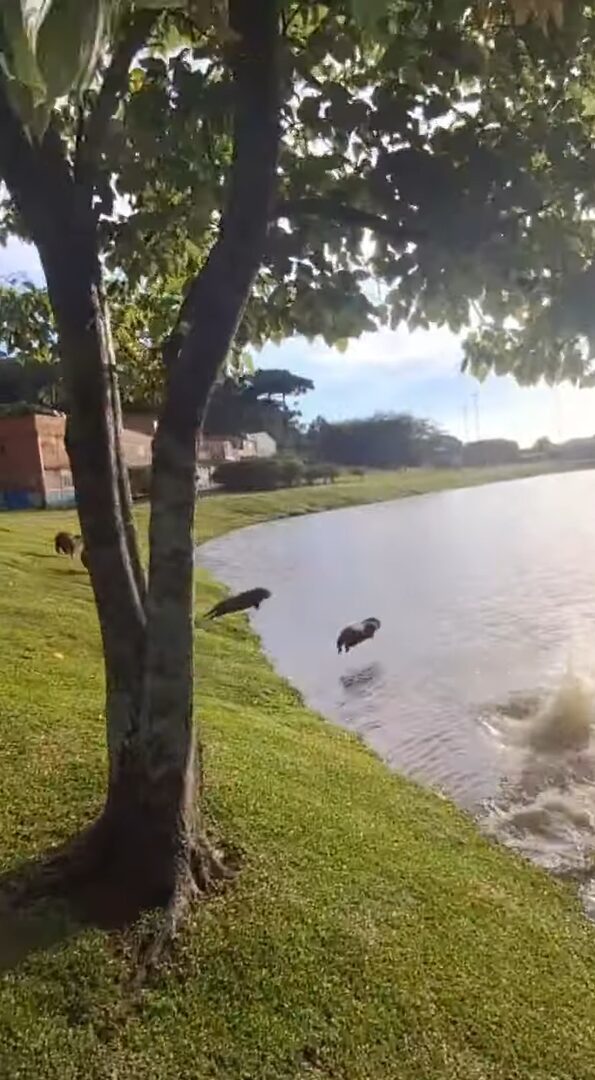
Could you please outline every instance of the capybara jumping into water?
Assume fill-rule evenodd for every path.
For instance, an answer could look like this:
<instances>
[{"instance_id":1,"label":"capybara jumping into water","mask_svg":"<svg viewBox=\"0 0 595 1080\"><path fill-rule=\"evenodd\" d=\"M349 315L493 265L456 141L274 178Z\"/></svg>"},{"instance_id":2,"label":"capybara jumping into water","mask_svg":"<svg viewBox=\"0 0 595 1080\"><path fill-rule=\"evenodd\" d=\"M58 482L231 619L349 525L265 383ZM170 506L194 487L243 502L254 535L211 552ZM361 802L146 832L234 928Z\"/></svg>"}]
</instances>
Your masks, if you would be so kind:
<instances>
[{"instance_id":1,"label":"capybara jumping into water","mask_svg":"<svg viewBox=\"0 0 595 1080\"><path fill-rule=\"evenodd\" d=\"M347 654L350 649L370 638L372 638L381 625L379 620L375 618L369 618L360 623L349 625L342 630L337 640L337 650L339 654L344 650Z\"/></svg>"},{"instance_id":2,"label":"capybara jumping into water","mask_svg":"<svg viewBox=\"0 0 595 1080\"><path fill-rule=\"evenodd\" d=\"M258 609L260 605L263 601L271 596L271 592L264 588L256 588L237 594L221 601L208 611L203 618L212 619L228 614L252 608Z\"/></svg>"}]
</instances>

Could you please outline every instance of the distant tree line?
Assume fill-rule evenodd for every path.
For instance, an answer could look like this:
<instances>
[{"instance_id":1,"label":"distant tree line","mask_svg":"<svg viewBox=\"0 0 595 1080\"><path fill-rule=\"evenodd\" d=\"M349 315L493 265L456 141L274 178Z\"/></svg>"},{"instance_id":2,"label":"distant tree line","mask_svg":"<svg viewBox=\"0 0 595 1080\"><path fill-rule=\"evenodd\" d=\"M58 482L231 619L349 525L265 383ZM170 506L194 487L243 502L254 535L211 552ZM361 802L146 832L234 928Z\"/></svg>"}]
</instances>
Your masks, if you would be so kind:
<instances>
[{"instance_id":1,"label":"distant tree line","mask_svg":"<svg viewBox=\"0 0 595 1080\"><path fill-rule=\"evenodd\" d=\"M304 440L305 450L310 457L348 467L381 468L400 468L442 464L453 465L460 464L461 443L453 437L446 434L431 421L404 413L378 413L370 417L330 423L320 416L309 427Z\"/></svg>"},{"instance_id":2,"label":"distant tree line","mask_svg":"<svg viewBox=\"0 0 595 1080\"><path fill-rule=\"evenodd\" d=\"M595 461L595 436L589 437L574 438L558 444L545 437L538 439L533 446L531 453L534 457L548 458L554 460L572 462L590 462Z\"/></svg>"},{"instance_id":3,"label":"distant tree line","mask_svg":"<svg viewBox=\"0 0 595 1080\"><path fill-rule=\"evenodd\" d=\"M473 466L477 467L513 464L521 459L521 451L516 441L500 438L479 440L465 444L463 448L463 464L467 466Z\"/></svg>"}]
</instances>

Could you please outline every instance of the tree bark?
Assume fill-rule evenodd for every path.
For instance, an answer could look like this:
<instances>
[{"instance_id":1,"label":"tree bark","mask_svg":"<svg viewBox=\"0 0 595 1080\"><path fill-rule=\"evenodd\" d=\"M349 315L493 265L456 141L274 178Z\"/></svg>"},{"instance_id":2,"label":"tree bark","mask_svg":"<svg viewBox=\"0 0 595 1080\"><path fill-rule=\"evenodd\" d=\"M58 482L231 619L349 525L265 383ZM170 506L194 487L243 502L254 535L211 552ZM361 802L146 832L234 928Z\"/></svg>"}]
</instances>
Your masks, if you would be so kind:
<instances>
[{"instance_id":1,"label":"tree bark","mask_svg":"<svg viewBox=\"0 0 595 1080\"><path fill-rule=\"evenodd\" d=\"M201 823L196 816L193 734L193 584L196 445L213 382L228 353L261 262L274 195L279 135L279 82L277 62L278 11L275 0L262 0L256 11L249 0L230 0L230 23L237 36L233 64L235 80L234 154L227 203L217 239L204 267L191 286L166 351L168 365L165 400L154 443L150 533L150 561L147 606L147 710L143 717L143 740L149 749L148 765L155 779L154 790L167 786L176 807L180 850L195 853L194 872L204 876L204 868L196 863L197 836L200 850Z\"/></svg>"},{"instance_id":2,"label":"tree bark","mask_svg":"<svg viewBox=\"0 0 595 1080\"><path fill-rule=\"evenodd\" d=\"M10 134L10 153L0 149L0 165L41 256L59 336L60 352L70 408L67 435L80 519L101 630L105 658L109 772L107 801L102 816L88 835L92 866L136 907L175 901L206 885L222 869L204 836L196 787L197 762L193 725L193 588L196 443L212 384L228 353L262 258L274 196L279 135L278 8L276 0L230 0L229 10L234 39L230 54L235 84L234 149L227 200L216 241L204 267L191 286L163 358L167 360L166 395L154 443L151 503L149 581L145 592L120 441L121 418L111 338L89 189L68 166L58 138L50 131L39 153L18 130L0 89L0 131Z\"/></svg>"}]
</instances>

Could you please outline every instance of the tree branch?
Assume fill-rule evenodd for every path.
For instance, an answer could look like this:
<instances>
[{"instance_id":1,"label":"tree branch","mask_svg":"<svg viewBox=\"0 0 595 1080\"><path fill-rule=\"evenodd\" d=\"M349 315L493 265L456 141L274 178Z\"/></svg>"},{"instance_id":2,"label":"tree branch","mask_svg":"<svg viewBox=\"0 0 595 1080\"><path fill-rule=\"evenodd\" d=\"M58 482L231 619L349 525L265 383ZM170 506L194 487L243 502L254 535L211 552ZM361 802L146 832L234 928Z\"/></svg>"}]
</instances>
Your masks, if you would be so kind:
<instances>
[{"instance_id":1,"label":"tree branch","mask_svg":"<svg viewBox=\"0 0 595 1080\"><path fill-rule=\"evenodd\" d=\"M169 744L188 749L192 725L193 635L193 572L196 453L196 439L216 375L228 354L263 255L276 187L276 169L280 132L280 77L278 57L279 12L277 0L228 0L233 42L228 53L234 81L234 146L226 203L216 242L183 303L170 344L165 399L153 445L149 585L147 601L147 684L153 692L148 719L157 749L163 742L161 731L168 731Z\"/></svg>"},{"instance_id":2,"label":"tree branch","mask_svg":"<svg viewBox=\"0 0 595 1080\"><path fill-rule=\"evenodd\" d=\"M275 208L274 214L275 218L292 218L301 216L320 217L342 224L364 228L397 244L402 245L418 242L425 237L424 231L405 227L398 222L394 222L375 213L352 206L332 197L319 197L313 196L279 202Z\"/></svg>"},{"instance_id":3,"label":"tree branch","mask_svg":"<svg viewBox=\"0 0 595 1080\"><path fill-rule=\"evenodd\" d=\"M46 276L48 291L60 338L60 352L70 403L68 438L81 522L90 544L92 575L102 619L115 611L114 618L136 628L144 622L142 585L127 489L119 485L118 465L117 396L111 368L112 350L101 285L101 267L89 200L80 198L59 132L51 121L41 141L30 139L9 99L5 80L0 72L0 176L6 183L13 201L39 251ZM109 554L112 561L101 582L92 568L106 562Z\"/></svg>"},{"instance_id":4,"label":"tree branch","mask_svg":"<svg viewBox=\"0 0 595 1080\"><path fill-rule=\"evenodd\" d=\"M92 169L96 162L105 139L109 123L126 88L130 66L134 58L145 43L160 14L157 10L146 9L140 11L131 18L118 41L93 106L84 125L75 162L75 172L78 177Z\"/></svg>"},{"instance_id":5,"label":"tree branch","mask_svg":"<svg viewBox=\"0 0 595 1080\"><path fill-rule=\"evenodd\" d=\"M411 243L418 243L428 237L427 231L405 226L372 212L351 205L331 196L313 196L282 201L275 206L274 218L319 217L342 224L365 228L399 246ZM536 210L522 208L507 212L502 210L502 221L490 231L489 236L494 235L509 222L517 222L530 215L543 212L551 206L552 202L545 202Z\"/></svg>"},{"instance_id":6,"label":"tree branch","mask_svg":"<svg viewBox=\"0 0 595 1080\"><path fill-rule=\"evenodd\" d=\"M278 57L279 20L276 0L260 0L256 6L249 0L229 0L230 24L236 40L230 51L235 96L233 155L226 202L217 239L202 270L193 282L181 307L174 331L164 346L164 360L169 370L167 396L163 419L176 411L178 425L196 425L196 412L205 401L219 366L225 360L262 258L275 197L276 167L280 133L280 77Z\"/></svg>"}]
</instances>

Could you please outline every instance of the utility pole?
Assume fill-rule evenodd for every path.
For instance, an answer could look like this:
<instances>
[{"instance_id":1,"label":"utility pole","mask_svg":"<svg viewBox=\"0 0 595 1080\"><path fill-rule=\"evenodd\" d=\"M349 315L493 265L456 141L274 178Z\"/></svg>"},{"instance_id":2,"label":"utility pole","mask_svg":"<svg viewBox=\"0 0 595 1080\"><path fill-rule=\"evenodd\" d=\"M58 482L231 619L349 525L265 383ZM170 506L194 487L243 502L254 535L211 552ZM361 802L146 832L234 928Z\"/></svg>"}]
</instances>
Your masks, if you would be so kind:
<instances>
[{"instance_id":1,"label":"utility pole","mask_svg":"<svg viewBox=\"0 0 595 1080\"><path fill-rule=\"evenodd\" d=\"M474 407L475 433L476 440L479 441L480 439L480 429L479 406L479 392L474 392L472 396Z\"/></svg>"},{"instance_id":2,"label":"utility pole","mask_svg":"<svg viewBox=\"0 0 595 1080\"><path fill-rule=\"evenodd\" d=\"M464 403L462 408L463 418L463 423L464 439L465 443L469 442L469 433L468 412L468 408L467 403Z\"/></svg>"},{"instance_id":3,"label":"utility pole","mask_svg":"<svg viewBox=\"0 0 595 1080\"><path fill-rule=\"evenodd\" d=\"M558 390L555 386L553 389L554 406L555 420L556 433L558 441L562 442L562 415L561 404Z\"/></svg>"}]
</instances>

